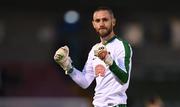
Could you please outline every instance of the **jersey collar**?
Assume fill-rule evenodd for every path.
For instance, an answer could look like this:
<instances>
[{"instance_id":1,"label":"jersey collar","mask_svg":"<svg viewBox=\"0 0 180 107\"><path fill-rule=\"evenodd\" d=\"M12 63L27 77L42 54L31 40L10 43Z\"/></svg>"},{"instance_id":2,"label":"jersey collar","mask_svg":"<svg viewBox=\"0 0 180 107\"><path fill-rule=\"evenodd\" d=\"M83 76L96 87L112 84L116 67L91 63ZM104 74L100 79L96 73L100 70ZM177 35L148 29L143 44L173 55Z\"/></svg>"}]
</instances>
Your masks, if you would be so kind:
<instances>
[{"instance_id":1,"label":"jersey collar","mask_svg":"<svg viewBox=\"0 0 180 107\"><path fill-rule=\"evenodd\" d=\"M115 34L114 36L107 41L106 41L102 44L106 45L111 42L116 38L117 38Z\"/></svg>"}]
</instances>

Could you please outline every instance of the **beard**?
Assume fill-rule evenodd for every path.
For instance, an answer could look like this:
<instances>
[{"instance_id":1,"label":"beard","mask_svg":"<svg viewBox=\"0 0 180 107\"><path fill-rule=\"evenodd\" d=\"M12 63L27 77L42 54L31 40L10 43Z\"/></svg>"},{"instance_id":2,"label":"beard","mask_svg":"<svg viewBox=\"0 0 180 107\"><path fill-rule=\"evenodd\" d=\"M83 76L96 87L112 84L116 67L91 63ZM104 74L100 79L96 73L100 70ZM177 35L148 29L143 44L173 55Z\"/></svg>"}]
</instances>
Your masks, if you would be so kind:
<instances>
[{"instance_id":1,"label":"beard","mask_svg":"<svg viewBox=\"0 0 180 107\"><path fill-rule=\"evenodd\" d=\"M96 31L99 36L103 38L108 36L112 31L112 27L108 28L110 29L106 28L101 28Z\"/></svg>"}]
</instances>

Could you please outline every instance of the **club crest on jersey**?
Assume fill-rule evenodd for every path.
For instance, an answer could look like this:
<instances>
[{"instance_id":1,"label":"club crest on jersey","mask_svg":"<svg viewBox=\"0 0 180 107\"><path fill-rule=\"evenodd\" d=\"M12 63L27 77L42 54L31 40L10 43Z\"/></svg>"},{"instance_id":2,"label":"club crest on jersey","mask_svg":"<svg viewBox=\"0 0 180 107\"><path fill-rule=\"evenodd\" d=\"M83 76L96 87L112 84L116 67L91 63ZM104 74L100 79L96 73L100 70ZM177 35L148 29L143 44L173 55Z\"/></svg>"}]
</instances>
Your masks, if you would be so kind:
<instances>
[{"instance_id":1,"label":"club crest on jersey","mask_svg":"<svg viewBox=\"0 0 180 107\"><path fill-rule=\"evenodd\" d=\"M99 64L95 66L95 73L96 77L100 76L104 77L105 75L105 67L101 64Z\"/></svg>"}]
</instances>

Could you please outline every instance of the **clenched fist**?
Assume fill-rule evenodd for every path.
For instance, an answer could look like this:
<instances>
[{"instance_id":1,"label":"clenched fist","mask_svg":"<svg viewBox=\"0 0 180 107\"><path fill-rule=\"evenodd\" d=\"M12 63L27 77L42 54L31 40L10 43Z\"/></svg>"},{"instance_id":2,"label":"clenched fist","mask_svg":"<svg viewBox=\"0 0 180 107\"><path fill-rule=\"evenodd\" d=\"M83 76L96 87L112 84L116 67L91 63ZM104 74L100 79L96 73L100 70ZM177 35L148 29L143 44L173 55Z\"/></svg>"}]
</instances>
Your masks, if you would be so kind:
<instances>
[{"instance_id":1,"label":"clenched fist","mask_svg":"<svg viewBox=\"0 0 180 107\"><path fill-rule=\"evenodd\" d=\"M65 70L67 75L68 71L70 71L71 68L72 70L72 63L71 65L72 61L71 58L69 56L69 50L68 46L64 46L60 48L56 51L56 52L54 56L54 60L64 69L62 70Z\"/></svg>"},{"instance_id":2,"label":"clenched fist","mask_svg":"<svg viewBox=\"0 0 180 107\"><path fill-rule=\"evenodd\" d=\"M102 60L108 65L112 65L113 64L113 60L111 56L110 57L110 52L108 52L106 46L101 43L99 43L95 45L94 54L94 55L98 57Z\"/></svg>"}]
</instances>

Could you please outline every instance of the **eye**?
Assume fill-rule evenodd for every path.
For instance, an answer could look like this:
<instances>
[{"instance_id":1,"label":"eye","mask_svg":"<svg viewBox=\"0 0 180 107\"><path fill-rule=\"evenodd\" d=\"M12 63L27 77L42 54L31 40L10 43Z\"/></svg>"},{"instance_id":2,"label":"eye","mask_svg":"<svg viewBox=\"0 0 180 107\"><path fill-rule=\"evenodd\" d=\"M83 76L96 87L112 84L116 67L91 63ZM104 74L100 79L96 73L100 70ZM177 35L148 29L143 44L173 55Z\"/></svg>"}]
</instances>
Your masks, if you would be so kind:
<instances>
[{"instance_id":1,"label":"eye","mask_svg":"<svg viewBox=\"0 0 180 107\"><path fill-rule=\"evenodd\" d=\"M100 19L95 19L94 21L98 23L99 21L100 23Z\"/></svg>"},{"instance_id":2,"label":"eye","mask_svg":"<svg viewBox=\"0 0 180 107\"><path fill-rule=\"evenodd\" d=\"M101 19L105 22L109 20L106 18Z\"/></svg>"}]
</instances>

